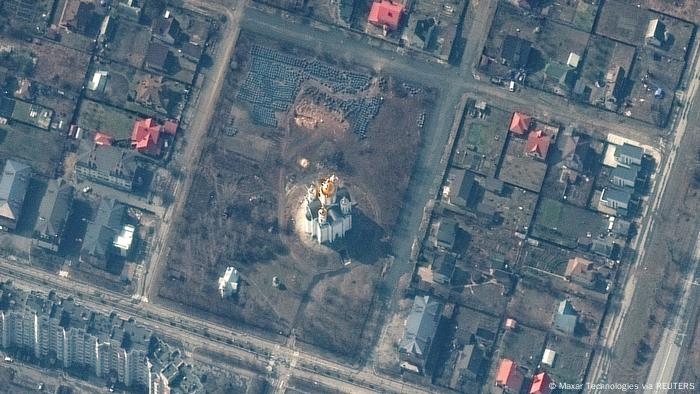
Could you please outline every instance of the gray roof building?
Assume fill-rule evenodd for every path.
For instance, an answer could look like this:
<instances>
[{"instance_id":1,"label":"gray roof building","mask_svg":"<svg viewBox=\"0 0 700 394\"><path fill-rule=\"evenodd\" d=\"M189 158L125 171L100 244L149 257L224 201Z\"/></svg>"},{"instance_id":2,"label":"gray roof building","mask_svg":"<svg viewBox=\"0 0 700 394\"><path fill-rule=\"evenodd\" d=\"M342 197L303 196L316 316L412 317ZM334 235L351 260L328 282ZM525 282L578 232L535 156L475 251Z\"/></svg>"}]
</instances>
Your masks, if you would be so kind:
<instances>
[{"instance_id":1,"label":"gray roof building","mask_svg":"<svg viewBox=\"0 0 700 394\"><path fill-rule=\"evenodd\" d=\"M133 187L136 172L139 166L135 155L130 151L113 146L105 145L98 145L88 141L84 141L80 146L79 159L76 165L76 173L79 179L88 180L100 183L118 189L126 191L131 191Z\"/></svg>"},{"instance_id":2,"label":"gray roof building","mask_svg":"<svg viewBox=\"0 0 700 394\"><path fill-rule=\"evenodd\" d=\"M439 253L435 258L431 266L431 270L433 275L433 281L438 283L445 284L449 284L455 271L456 263L456 258L454 254L448 253Z\"/></svg>"},{"instance_id":3,"label":"gray roof building","mask_svg":"<svg viewBox=\"0 0 700 394\"><path fill-rule=\"evenodd\" d=\"M571 304L568 300L564 300L560 302L560 303L555 316L554 326L557 329L568 334L574 334L578 321L578 317L577 313Z\"/></svg>"},{"instance_id":4,"label":"gray roof building","mask_svg":"<svg viewBox=\"0 0 700 394\"><path fill-rule=\"evenodd\" d=\"M63 180L50 180L39 208L39 213L34 230L34 236L37 241L37 245L49 249L53 251L57 251L66 221L67 221L73 201L74 189Z\"/></svg>"},{"instance_id":5,"label":"gray roof building","mask_svg":"<svg viewBox=\"0 0 700 394\"><path fill-rule=\"evenodd\" d=\"M454 246L456 239L458 225L453 219L442 219L438 226L438 230L436 236L436 242L435 246L445 248L443 249L451 250Z\"/></svg>"},{"instance_id":6,"label":"gray roof building","mask_svg":"<svg viewBox=\"0 0 700 394\"><path fill-rule=\"evenodd\" d=\"M523 68L527 63L531 49L531 42L516 36L508 35L504 39L501 51L501 56L511 68Z\"/></svg>"},{"instance_id":7,"label":"gray roof building","mask_svg":"<svg viewBox=\"0 0 700 394\"><path fill-rule=\"evenodd\" d=\"M158 42L151 42L148 47L145 59L145 66L161 71L165 71L167 67L168 60L171 55L168 47Z\"/></svg>"},{"instance_id":8,"label":"gray roof building","mask_svg":"<svg viewBox=\"0 0 700 394\"><path fill-rule=\"evenodd\" d=\"M462 169L453 169L450 173L450 180L448 198L450 203L459 207L464 208L466 207L475 184L475 177L473 173Z\"/></svg>"},{"instance_id":9,"label":"gray roof building","mask_svg":"<svg viewBox=\"0 0 700 394\"><path fill-rule=\"evenodd\" d=\"M412 309L407 319L404 334L399 344L401 359L419 367L424 368L427 359L440 321L443 305L429 296L415 296L414 303Z\"/></svg>"},{"instance_id":10,"label":"gray roof building","mask_svg":"<svg viewBox=\"0 0 700 394\"><path fill-rule=\"evenodd\" d=\"M638 176L640 169L638 165L633 164L627 167L621 166L617 167L612 170L610 176L610 182L620 187L635 187Z\"/></svg>"},{"instance_id":11,"label":"gray roof building","mask_svg":"<svg viewBox=\"0 0 700 394\"><path fill-rule=\"evenodd\" d=\"M623 214L620 216L625 216L631 200L632 196L631 190L627 189L629 188L620 189L613 187L609 187L604 189L601 195L601 201L607 206L614 209L618 210L618 212Z\"/></svg>"},{"instance_id":12,"label":"gray roof building","mask_svg":"<svg viewBox=\"0 0 700 394\"><path fill-rule=\"evenodd\" d=\"M644 153L642 148L640 147L625 143L622 145L616 147L614 154L615 159L617 160L619 164L626 166L633 165L631 164L641 165L641 161Z\"/></svg>"},{"instance_id":13,"label":"gray roof building","mask_svg":"<svg viewBox=\"0 0 700 394\"><path fill-rule=\"evenodd\" d=\"M30 167L24 164L11 160L6 161L0 183L0 225L11 229L15 229L20 217L32 171Z\"/></svg>"},{"instance_id":14,"label":"gray roof building","mask_svg":"<svg viewBox=\"0 0 700 394\"><path fill-rule=\"evenodd\" d=\"M126 215L126 206L112 199L103 199L101 202L94 220L88 224L81 252L81 261L86 261L99 268L105 269L114 239L120 230Z\"/></svg>"}]
</instances>

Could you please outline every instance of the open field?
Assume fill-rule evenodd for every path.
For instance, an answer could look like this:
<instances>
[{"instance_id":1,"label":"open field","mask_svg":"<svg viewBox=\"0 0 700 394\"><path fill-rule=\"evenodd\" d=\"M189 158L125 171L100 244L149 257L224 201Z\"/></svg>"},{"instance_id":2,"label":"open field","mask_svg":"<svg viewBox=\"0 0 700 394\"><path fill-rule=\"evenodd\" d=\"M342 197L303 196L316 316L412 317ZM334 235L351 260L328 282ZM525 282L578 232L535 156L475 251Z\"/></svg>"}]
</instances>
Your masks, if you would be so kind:
<instances>
[{"instance_id":1,"label":"open field","mask_svg":"<svg viewBox=\"0 0 700 394\"><path fill-rule=\"evenodd\" d=\"M632 45L641 49L645 47L645 34L649 21L657 19L663 23L666 32L670 33L670 38L660 47L649 48L663 55L677 60L684 61L695 29L691 23L665 15L619 0L606 1L602 7L595 33Z\"/></svg>"},{"instance_id":2,"label":"open field","mask_svg":"<svg viewBox=\"0 0 700 394\"><path fill-rule=\"evenodd\" d=\"M101 55L107 58L115 61L127 63L136 68L140 68L143 64L150 40L151 34L147 27L122 19L115 23L114 31L108 49Z\"/></svg>"},{"instance_id":3,"label":"open field","mask_svg":"<svg viewBox=\"0 0 700 394\"><path fill-rule=\"evenodd\" d=\"M500 159L506 139L507 128L512 114L503 110L491 106L488 111L488 115L483 119L466 117L463 130L457 142L457 147L453 160L453 165L466 168L478 173L488 176L495 176L498 163Z\"/></svg>"},{"instance_id":4,"label":"open field","mask_svg":"<svg viewBox=\"0 0 700 394\"><path fill-rule=\"evenodd\" d=\"M631 117L662 127L666 124L671 108L673 100L673 93L677 88L685 66L685 62L661 56L656 53L645 51L639 55L630 75L631 86L628 101L630 105L629 109ZM661 97L654 96L656 89L662 89L663 93Z\"/></svg>"},{"instance_id":5,"label":"open field","mask_svg":"<svg viewBox=\"0 0 700 394\"><path fill-rule=\"evenodd\" d=\"M522 262L527 265L544 271L563 276L569 259L581 254L577 252L546 243L540 243L538 246L526 245L522 257Z\"/></svg>"},{"instance_id":6,"label":"open field","mask_svg":"<svg viewBox=\"0 0 700 394\"><path fill-rule=\"evenodd\" d=\"M527 368L531 371L535 371L538 366L540 357L543 351L547 336L546 332L520 324L516 330L505 331L501 345L501 357L512 359L519 365Z\"/></svg>"},{"instance_id":7,"label":"open field","mask_svg":"<svg viewBox=\"0 0 700 394\"><path fill-rule=\"evenodd\" d=\"M592 347L584 344L574 339L556 335L550 335L548 339L545 347L556 352L556 356L552 367L544 367L557 382L564 382L572 384L582 383L583 379L592 351Z\"/></svg>"},{"instance_id":8,"label":"open field","mask_svg":"<svg viewBox=\"0 0 700 394\"><path fill-rule=\"evenodd\" d=\"M696 23L700 23L700 8L697 7L697 3L693 0L676 0L672 1L662 0L624 0L635 5L639 4L641 7L650 9L673 16L680 19L690 21Z\"/></svg>"},{"instance_id":9,"label":"open field","mask_svg":"<svg viewBox=\"0 0 700 394\"><path fill-rule=\"evenodd\" d=\"M520 138L510 135L508 141L505 153L499 171L498 178L508 183L536 193L540 191L547 169L547 164L526 155L525 150L527 142L525 138Z\"/></svg>"},{"instance_id":10,"label":"open field","mask_svg":"<svg viewBox=\"0 0 700 394\"><path fill-rule=\"evenodd\" d=\"M233 325L245 325L273 333L294 333L298 340L341 356L353 358L363 355L364 329L369 314L382 260L388 252L387 234L391 234L411 172L411 167L420 139L419 115L430 105L434 92L387 76L377 77L357 74L361 67L323 62L312 52L285 44L278 44L243 32L237 46L232 69L227 78L214 123L187 201L175 243L171 244L166 277L160 278L159 295L167 300L181 303L188 309L199 309ZM299 212L306 185L332 173L337 174L357 205L353 209L353 229L330 248L319 246L298 231ZM227 266L235 266L242 275L241 291L232 299L211 299L216 290L216 280ZM270 87L255 81L265 72L267 81L277 86L274 103L258 102L259 94ZM296 82L289 79L295 74L270 72L280 68L296 69L306 76ZM318 69L349 76L348 83L320 75ZM365 111L379 93L384 99L374 113ZM278 289L271 285L275 275L283 283ZM343 265L344 259L351 259L351 265ZM407 109L416 116L405 116Z\"/></svg>"},{"instance_id":11,"label":"open field","mask_svg":"<svg viewBox=\"0 0 700 394\"><path fill-rule=\"evenodd\" d=\"M31 164L32 168L38 173L47 177L53 177L56 172L61 171L65 139L60 135L56 133L49 133L45 131L28 126L16 124L0 126L0 159L16 158Z\"/></svg>"},{"instance_id":12,"label":"open field","mask_svg":"<svg viewBox=\"0 0 700 394\"><path fill-rule=\"evenodd\" d=\"M600 234L604 234L607 229L607 219L600 214L589 210L571 205L561 202L545 198L539 203L532 228L534 237L544 239L558 244L568 248L572 248L576 247L578 238L585 238L596 237ZM571 226L572 223L576 223L576 226Z\"/></svg>"},{"instance_id":13,"label":"open field","mask_svg":"<svg viewBox=\"0 0 700 394\"><path fill-rule=\"evenodd\" d=\"M590 104L604 106L605 92L604 84L607 71L614 66L620 66L626 75L630 73L635 56L635 47L611 39L603 36L596 35L592 35L587 48L587 52L582 64L580 74L579 83L584 84L586 88L583 93L577 98Z\"/></svg>"},{"instance_id":14,"label":"open field","mask_svg":"<svg viewBox=\"0 0 700 394\"><path fill-rule=\"evenodd\" d=\"M587 33L591 32L597 14L601 3L588 0L574 0L563 2L553 2L549 11L548 18L571 26L577 29Z\"/></svg>"},{"instance_id":15,"label":"open field","mask_svg":"<svg viewBox=\"0 0 700 394\"><path fill-rule=\"evenodd\" d=\"M83 100L79 112L77 124L83 128L95 132L100 131L105 132L113 136L116 140L127 139L131 137L131 133L136 116L118 108L105 105L89 100Z\"/></svg>"},{"instance_id":16,"label":"open field","mask_svg":"<svg viewBox=\"0 0 700 394\"><path fill-rule=\"evenodd\" d=\"M43 84L49 86L54 86L59 89L68 90L79 92L82 86L89 62L89 55L79 51L63 47L48 41L37 41L30 44L23 43L22 46L27 46L36 56L36 64L33 74L33 78Z\"/></svg>"},{"instance_id":17,"label":"open field","mask_svg":"<svg viewBox=\"0 0 700 394\"><path fill-rule=\"evenodd\" d=\"M562 296L554 288L542 289L526 281L520 281L508 305L507 314L509 318L513 318L520 323L540 330L547 331L551 328L554 314L558 306L558 302Z\"/></svg>"},{"instance_id":18,"label":"open field","mask_svg":"<svg viewBox=\"0 0 700 394\"><path fill-rule=\"evenodd\" d=\"M617 0L611 0L605 2L599 13L598 23L596 27L596 33L636 47L644 45L644 36L649 20L649 11L640 7Z\"/></svg>"}]
</instances>

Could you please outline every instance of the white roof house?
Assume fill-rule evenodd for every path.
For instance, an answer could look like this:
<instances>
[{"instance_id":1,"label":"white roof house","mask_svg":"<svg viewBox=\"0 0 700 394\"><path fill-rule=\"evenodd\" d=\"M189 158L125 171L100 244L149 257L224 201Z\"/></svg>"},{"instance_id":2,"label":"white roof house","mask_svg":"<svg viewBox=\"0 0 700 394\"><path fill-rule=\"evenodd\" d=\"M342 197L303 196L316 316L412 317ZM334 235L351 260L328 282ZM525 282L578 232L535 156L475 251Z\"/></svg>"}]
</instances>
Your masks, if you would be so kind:
<instances>
[{"instance_id":1,"label":"white roof house","mask_svg":"<svg viewBox=\"0 0 700 394\"><path fill-rule=\"evenodd\" d=\"M115 237L113 244L115 247L125 252L129 251L133 242L135 227L128 224L123 226L122 230Z\"/></svg>"},{"instance_id":2,"label":"white roof house","mask_svg":"<svg viewBox=\"0 0 700 394\"><path fill-rule=\"evenodd\" d=\"M87 88L92 91L103 90L106 83L106 79L108 75L108 71L96 71L93 75L92 79L88 83Z\"/></svg>"},{"instance_id":3,"label":"white roof house","mask_svg":"<svg viewBox=\"0 0 700 394\"><path fill-rule=\"evenodd\" d=\"M569 55L567 62L567 66L573 68L578 68L578 67L580 60L580 56L577 54L573 52L572 51Z\"/></svg>"},{"instance_id":4,"label":"white roof house","mask_svg":"<svg viewBox=\"0 0 700 394\"><path fill-rule=\"evenodd\" d=\"M542 359L541 363L544 365L551 367L553 366L554 361L556 354L556 352L550 349L545 349Z\"/></svg>"},{"instance_id":5,"label":"white roof house","mask_svg":"<svg viewBox=\"0 0 700 394\"><path fill-rule=\"evenodd\" d=\"M229 296L234 293L236 293L238 289L239 279L239 275L237 271L234 267L227 267L224 275L218 279L218 287L220 294L222 298Z\"/></svg>"}]
</instances>

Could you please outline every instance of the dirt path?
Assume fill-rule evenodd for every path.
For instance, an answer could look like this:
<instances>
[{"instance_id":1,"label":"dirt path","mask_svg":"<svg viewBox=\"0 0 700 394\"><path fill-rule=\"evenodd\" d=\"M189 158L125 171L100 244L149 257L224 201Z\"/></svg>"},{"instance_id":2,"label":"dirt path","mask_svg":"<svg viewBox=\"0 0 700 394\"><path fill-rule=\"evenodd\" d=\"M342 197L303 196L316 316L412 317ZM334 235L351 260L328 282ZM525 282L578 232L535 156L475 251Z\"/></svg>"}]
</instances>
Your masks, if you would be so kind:
<instances>
[{"instance_id":1,"label":"dirt path","mask_svg":"<svg viewBox=\"0 0 700 394\"><path fill-rule=\"evenodd\" d=\"M187 200L190 188L192 184L195 168L200 159L203 148L203 144L213 117L231 57L240 32L240 22L247 0L242 0L233 10L229 8L207 2L195 0L188 0L187 5L191 7L201 9L208 13L214 12L224 14L227 18L226 29L219 40L217 52L213 57L216 61L206 78L200 90L196 105L192 112L196 115L186 131L187 135L187 144L181 156L185 159L181 167L185 179L176 184L174 191L175 200L171 208L165 215L159 238L153 241L156 247L151 261L146 268L144 275L143 286L139 295L146 301L157 292L153 285L155 280L160 277L168 256L168 250L161 249L168 245L173 232L173 219L179 217Z\"/></svg>"}]
</instances>

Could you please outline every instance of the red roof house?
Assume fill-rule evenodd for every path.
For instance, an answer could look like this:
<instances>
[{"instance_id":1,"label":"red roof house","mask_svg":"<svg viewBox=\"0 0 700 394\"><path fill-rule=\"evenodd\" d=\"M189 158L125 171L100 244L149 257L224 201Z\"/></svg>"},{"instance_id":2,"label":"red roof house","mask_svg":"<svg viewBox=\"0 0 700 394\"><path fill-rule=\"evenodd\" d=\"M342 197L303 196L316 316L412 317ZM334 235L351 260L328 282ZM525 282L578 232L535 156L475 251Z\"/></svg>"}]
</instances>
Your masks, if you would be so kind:
<instances>
[{"instance_id":1,"label":"red roof house","mask_svg":"<svg viewBox=\"0 0 700 394\"><path fill-rule=\"evenodd\" d=\"M160 154L160 134L162 130L162 126L157 124L152 118L141 120L137 120L134 124L131 139L132 148L136 149L139 153Z\"/></svg>"},{"instance_id":2,"label":"red roof house","mask_svg":"<svg viewBox=\"0 0 700 394\"><path fill-rule=\"evenodd\" d=\"M551 141L551 136L546 134L542 130L538 130L529 134L526 147L526 154L542 160L546 159L547 154Z\"/></svg>"},{"instance_id":3,"label":"red roof house","mask_svg":"<svg viewBox=\"0 0 700 394\"><path fill-rule=\"evenodd\" d=\"M94 137L94 141L96 145L105 146L111 146L113 142L113 138L111 135L101 132L97 132Z\"/></svg>"},{"instance_id":4,"label":"red roof house","mask_svg":"<svg viewBox=\"0 0 700 394\"><path fill-rule=\"evenodd\" d=\"M519 112L515 112L512 117L512 118L509 130L514 134L518 135L522 135L526 134L529 130L531 123L531 117L525 114Z\"/></svg>"},{"instance_id":5,"label":"red roof house","mask_svg":"<svg viewBox=\"0 0 700 394\"><path fill-rule=\"evenodd\" d=\"M503 358L500 362L497 374L496 385L507 390L508 392L519 393L523 383L524 377L522 373L515 362L509 359Z\"/></svg>"},{"instance_id":6,"label":"red roof house","mask_svg":"<svg viewBox=\"0 0 700 394\"><path fill-rule=\"evenodd\" d=\"M532 394L549 394L553 391L550 385L554 382L545 372L541 372L533 377L533 381L529 393Z\"/></svg>"},{"instance_id":7,"label":"red roof house","mask_svg":"<svg viewBox=\"0 0 700 394\"><path fill-rule=\"evenodd\" d=\"M169 120L164 123L163 127L163 131L166 133L174 136L176 134L178 126L178 123L174 121L170 120Z\"/></svg>"},{"instance_id":8,"label":"red roof house","mask_svg":"<svg viewBox=\"0 0 700 394\"><path fill-rule=\"evenodd\" d=\"M389 0L381 0L377 2L373 2L370 12L368 20L371 24L382 27L392 31L396 30L399 25L401 17L404 11L404 5L395 3Z\"/></svg>"}]
</instances>

